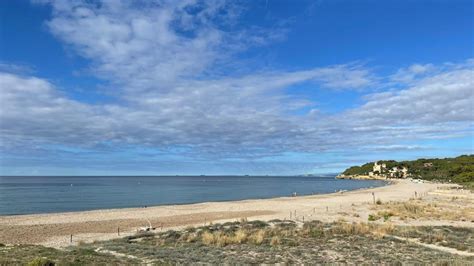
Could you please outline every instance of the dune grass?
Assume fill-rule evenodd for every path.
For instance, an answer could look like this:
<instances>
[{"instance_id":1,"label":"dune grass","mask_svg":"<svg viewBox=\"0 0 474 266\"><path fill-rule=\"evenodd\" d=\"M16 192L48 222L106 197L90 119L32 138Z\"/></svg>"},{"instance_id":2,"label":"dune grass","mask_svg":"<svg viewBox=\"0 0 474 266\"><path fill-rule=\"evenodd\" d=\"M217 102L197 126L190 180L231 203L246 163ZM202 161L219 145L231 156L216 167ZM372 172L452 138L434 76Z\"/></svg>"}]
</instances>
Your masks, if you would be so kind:
<instances>
[{"instance_id":1,"label":"dune grass","mask_svg":"<svg viewBox=\"0 0 474 266\"><path fill-rule=\"evenodd\" d=\"M441 227L395 227L389 222L380 224L374 223L349 223L342 220L330 224L317 221L310 221L303 224L292 221L275 220L267 222L244 220L240 222L233 222L197 227L189 227L180 231L169 230L164 232L152 233L148 232L113 240L103 241L72 247L67 250L59 250L37 246L0 246L0 265L20 264L25 265L31 262L33 266L43 262L52 262L58 265L116 265L149 264L153 265L176 264L270 264L278 263L291 264L339 263L360 264L400 263L417 264L421 263L472 264L474 259L452 255L435 250L431 250L402 241L393 239L392 235L419 239L426 243L432 243L469 251L474 244L470 236L474 233L473 229L465 229ZM102 253L97 250L106 251Z\"/></svg>"},{"instance_id":2,"label":"dune grass","mask_svg":"<svg viewBox=\"0 0 474 266\"><path fill-rule=\"evenodd\" d=\"M369 221L375 221L382 218L386 221L390 220L391 217L397 217L402 220L412 219L416 220L421 219L444 220L451 221L474 221L474 203L468 200L454 197L450 201L464 201L452 204L447 201L431 202L426 202L421 199L414 199L404 202L388 202L377 205L372 209L377 211L369 216Z\"/></svg>"},{"instance_id":3,"label":"dune grass","mask_svg":"<svg viewBox=\"0 0 474 266\"><path fill-rule=\"evenodd\" d=\"M439 226L435 227L425 226L406 226L402 227L397 227L393 232L394 235L400 236L406 238L414 238L419 240L424 243L430 244L434 244L438 245L452 248L463 251L474 253L474 230L472 229L459 227L447 226Z\"/></svg>"},{"instance_id":4,"label":"dune grass","mask_svg":"<svg viewBox=\"0 0 474 266\"><path fill-rule=\"evenodd\" d=\"M127 258L121 258L108 254L97 253L92 247L75 247L69 250L61 250L33 245L17 245L15 246L6 246L0 247L0 265L28 265L35 266L58 265L82 265L86 264L91 265L106 265L135 264L139 261Z\"/></svg>"}]
</instances>

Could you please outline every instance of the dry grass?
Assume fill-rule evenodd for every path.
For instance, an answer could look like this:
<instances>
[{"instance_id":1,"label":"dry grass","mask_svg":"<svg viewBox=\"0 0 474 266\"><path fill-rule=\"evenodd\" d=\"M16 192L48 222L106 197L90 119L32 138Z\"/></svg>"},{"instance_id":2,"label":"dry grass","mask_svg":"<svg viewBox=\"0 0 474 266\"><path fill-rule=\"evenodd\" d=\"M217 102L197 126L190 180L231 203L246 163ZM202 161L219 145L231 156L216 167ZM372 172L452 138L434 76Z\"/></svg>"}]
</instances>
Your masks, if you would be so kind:
<instances>
[{"instance_id":1,"label":"dry grass","mask_svg":"<svg viewBox=\"0 0 474 266\"><path fill-rule=\"evenodd\" d=\"M265 235L266 231L262 229L259 229L259 230L249 236L249 241L254 244L258 245L262 244L265 238Z\"/></svg>"},{"instance_id":2,"label":"dry grass","mask_svg":"<svg viewBox=\"0 0 474 266\"><path fill-rule=\"evenodd\" d=\"M174 239L182 243L200 242L205 245L224 247L228 245L248 244L255 245L269 244L273 246L279 245L282 241L283 238L287 239L298 235L299 231L295 229L295 224L283 222L277 226L271 226L265 222L257 221L250 221L243 220L239 222L224 224L220 224L194 229L189 228L181 232L178 236L174 236L175 233L171 234L167 233L164 234L166 240ZM157 243L159 245L165 245L170 244L170 241L165 241L159 236Z\"/></svg>"},{"instance_id":3,"label":"dry grass","mask_svg":"<svg viewBox=\"0 0 474 266\"><path fill-rule=\"evenodd\" d=\"M395 227L393 224L389 223L385 223L385 224L377 226L373 228L372 229L371 233L375 236L379 238L381 238L387 235L391 235L395 228Z\"/></svg>"},{"instance_id":4,"label":"dry grass","mask_svg":"<svg viewBox=\"0 0 474 266\"><path fill-rule=\"evenodd\" d=\"M457 201L454 205L451 200L440 200L435 203L424 202L420 199L416 199L405 202L390 202L382 204L373 208L375 210L379 211L371 215L372 220L377 220L383 217L386 221L392 216L398 217L402 220L409 219L431 219L438 220L461 221L474 221L474 208L472 202L467 201L460 205Z\"/></svg>"},{"instance_id":5,"label":"dry grass","mask_svg":"<svg viewBox=\"0 0 474 266\"><path fill-rule=\"evenodd\" d=\"M336 226L331 227L331 232L334 234L358 235L367 235L369 234L379 238L385 237L384 236L392 233L395 228L393 224L387 223L381 225L377 224L365 223L345 223L339 222L334 225Z\"/></svg>"},{"instance_id":6,"label":"dry grass","mask_svg":"<svg viewBox=\"0 0 474 266\"><path fill-rule=\"evenodd\" d=\"M204 232L201 236L201 240L203 244L207 245L211 245L215 243L215 239L213 234L209 232L205 231L207 232Z\"/></svg>"},{"instance_id":7,"label":"dry grass","mask_svg":"<svg viewBox=\"0 0 474 266\"><path fill-rule=\"evenodd\" d=\"M458 250L474 253L474 238L473 236L474 230L470 228L464 227L442 226L400 226L395 229L394 235L400 236L406 238L418 239L420 241L424 243L433 244L454 248Z\"/></svg>"},{"instance_id":8,"label":"dry grass","mask_svg":"<svg viewBox=\"0 0 474 266\"><path fill-rule=\"evenodd\" d=\"M434 241L437 242L441 242L445 241L445 235L441 232L436 232L433 236Z\"/></svg>"},{"instance_id":9,"label":"dry grass","mask_svg":"<svg viewBox=\"0 0 474 266\"><path fill-rule=\"evenodd\" d=\"M239 229L233 233L229 233L220 231L217 231L213 233L206 231L201 234L201 240L203 244L208 245L216 245L221 247L232 244L239 244L246 243L248 239L252 243L257 244L261 244L264 238L264 234L260 233L265 231L261 230L254 234L248 234L251 233L243 229Z\"/></svg>"},{"instance_id":10,"label":"dry grass","mask_svg":"<svg viewBox=\"0 0 474 266\"><path fill-rule=\"evenodd\" d=\"M37 257L45 257L61 265L80 265L84 264L105 265L155 264L159 265L178 264L236 264L240 265L257 264L306 264L310 265L330 262L338 264L378 264L382 261L413 265L435 263L442 261L452 262L458 260L466 265L471 265L473 260L449 255L448 253L432 250L403 241L397 240L386 235L416 239L423 243L428 243L473 252L474 240L471 236L473 232L471 228L415 226L394 226L388 222L382 224L372 223L350 223L342 220L332 223L326 223L315 221L306 222L301 226L291 221L274 220L269 222L247 221L243 223L235 222L185 229L181 231L169 231L152 234L143 234L110 241L98 242L62 251L32 246L14 247L0 246L0 265L20 264L24 265ZM95 251L98 247L102 249L132 256L128 257L99 253ZM317 252L320 249L328 252Z\"/></svg>"},{"instance_id":11,"label":"dry grass","mask_svg":"<svg viewBox=\"0 0 474 266\"><path fill-rule=\"evenodd\" d=\"M83 246L76 246L70 249L60 250L41 246L27 245L19 245L0 247L0 265L30 265L34 266L57 265L135 265L139 263L136 259L132 259L127 257L118 257L111 254L107 254L96 252L95 249L86 244Z\"/></svg>"},{"instance_id":12,"label":"dry grass","mask_svg":"<svg viewBox=\"0 0 474 266\"><path fill-rule=\"evenodd\" d=\"M183 235L183 240L188 243L195 242L197 240L198 236L196 233L188 233L190 234Z\"/></svg>"},{"instance_id":13,"label":"dry grass","mask_svg":"<svg viewBox=\"0 0 474 266\"><path fill-rule=\"evenodd\" d=\"M231 240L233 239L229 236L225 234L220 232L221 233L215 233L214 236L215 242L217 246L222 247L223 247L229 244L232 244Z\"/></svg>"},{"instance_id":14,"label":"dry grass","mask_svg":"<svg viewBox=\"0 0 474 266\"><path fill-rule=\"evenodd\" d=\"M276 246L281 244L281 240L279 236L274 236L271 238L270 245L272 246Z\"/></svg>"},{"instance_id":15,"label":"dry grass","mask_svg":"<svg viewBox=\"0 0 474 266\"><path fill-rule=\"evenodd\" d=\"M239 245L262 246L297 246L299 241L306 239L326 239L354 237L363 237L373 239L383 239L386 235L395 235L395 227L391 222L379 223L349 222L342 220L332 223L324 223L317 221L306 222L302 226L298 226L294 223L285 221L265 223L256 221L241 223L237 222L190 229L180 232L164 233L155 237L157 244L163 246L174 246L189 243L199 243L209 246L223 247ZM443 242L446 237L445 233L434 232L427 235L426 241L435 242ZM405 211L412 211L411 206L407 208L403 207ZM384 213L384 215L393 215L390 213ZM416 209L417 214L420 209ZM413 232L412 228L409 232Z\"/></svg>"},{"instance_id":16,"label":"dry grass","mask_svg":"<svg viewBox=\"0 0 474 266\"><path fill-rule=\"evenodd\" d=\"M235 234L233 238L233 242L237 244L239 244L244 243L247 239L247 232L245 230L241 229L239 229L239 230L235 232Z\"/></svg>"}]
</instances>

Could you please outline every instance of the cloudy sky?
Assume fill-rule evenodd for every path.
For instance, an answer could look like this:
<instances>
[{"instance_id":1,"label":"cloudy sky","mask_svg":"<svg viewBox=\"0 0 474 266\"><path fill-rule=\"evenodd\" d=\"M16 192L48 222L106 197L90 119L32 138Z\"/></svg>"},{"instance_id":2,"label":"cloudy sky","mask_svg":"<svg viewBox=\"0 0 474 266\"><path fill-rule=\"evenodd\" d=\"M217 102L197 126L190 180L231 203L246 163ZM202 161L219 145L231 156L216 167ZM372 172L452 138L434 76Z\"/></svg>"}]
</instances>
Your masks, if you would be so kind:
<instances>
[{"instance_id":1,"label":"cloudy sky","mask_svg":"<svg viewBox=\"0 0 474 266\"><path fill-rule=\"evenodd\" d=\"M335 173L351 165L379 159L410 159L422 157L442 157L473 153L474 113L474 42L473 1L452 0L426 1L261 0L235 1L216 0L98 1L78 1L17 0L0 2L0 175L149 175L182 174L278 174Z\"/></svg>"}]
</instances>

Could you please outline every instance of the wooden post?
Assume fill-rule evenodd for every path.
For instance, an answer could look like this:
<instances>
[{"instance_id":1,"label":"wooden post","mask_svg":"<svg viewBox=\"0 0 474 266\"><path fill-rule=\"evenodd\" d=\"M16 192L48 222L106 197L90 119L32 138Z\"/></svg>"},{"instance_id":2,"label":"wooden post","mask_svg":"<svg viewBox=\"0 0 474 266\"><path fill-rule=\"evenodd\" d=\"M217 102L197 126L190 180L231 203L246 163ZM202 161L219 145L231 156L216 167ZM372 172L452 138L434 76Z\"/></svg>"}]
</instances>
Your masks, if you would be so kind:
<instances>
[{"instance_id":1,"label":"wooden post","mask_svg":"<svg viewBox=\"0 0 474 266\"><path fill-rule=\"evenodd\" d=\"M120 228L118 226L117 231L119 237L120 235Z\"/></svg>"},{"instance_id":2,"label":"wooden post","mask_svg":"<svg viewBox=\"0 0 474 266\"><path fill-rule=\"evenodd\" d=\"M372 192L373 199L373 203L376 204L375 195L375 194L376 193Z\"/></svg>"},{"instance_id":3,"label":"wooden post","mask_svg":"<svg viewBox=\"0 0 474 266\"><path fill-rule=\"evenodd\" d=\"M417 197L417 192L415 190L415 200Z\"/></svg>"},{"instance_id":4,"label":"wooden post","mask_svg":"<svg viewBox=\"0 0 474 266\"><path fill-rule=\"evenodd\" d=\"M303 224L304 222L304 215L302 218Z\"/></svg>"},{"instance_id":5,"label":"wooden post","mask_svg":"<svg viewBox=\"0 0 474 266\"><path fill-rule=\"evenodd\" d=\"M73 235L71 233L70 238L70 243L74 242L73 241Z\"/></svg>"}]
</instances>

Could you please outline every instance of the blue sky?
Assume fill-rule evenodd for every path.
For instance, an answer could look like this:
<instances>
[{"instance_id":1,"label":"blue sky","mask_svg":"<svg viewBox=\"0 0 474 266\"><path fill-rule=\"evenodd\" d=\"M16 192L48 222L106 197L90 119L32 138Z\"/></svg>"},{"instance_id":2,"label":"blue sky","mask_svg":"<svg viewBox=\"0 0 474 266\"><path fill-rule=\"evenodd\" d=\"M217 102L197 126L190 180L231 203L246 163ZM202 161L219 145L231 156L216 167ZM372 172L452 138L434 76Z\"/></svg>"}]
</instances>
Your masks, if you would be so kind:
<instances>
[{"instance_id":1,"label":"blue sky","mask_svg":"<svg viewBox=\"0 0 474 266\"><path fill-rule=\"evenodd\" d=\"M73 1L0 1L0 175L151 175L174 174L279 174L334 173L353 165L379 159L406 159L453 156L473 153L474 51L473 1L282 1Z\"/></svg>"}]
</instances>

